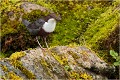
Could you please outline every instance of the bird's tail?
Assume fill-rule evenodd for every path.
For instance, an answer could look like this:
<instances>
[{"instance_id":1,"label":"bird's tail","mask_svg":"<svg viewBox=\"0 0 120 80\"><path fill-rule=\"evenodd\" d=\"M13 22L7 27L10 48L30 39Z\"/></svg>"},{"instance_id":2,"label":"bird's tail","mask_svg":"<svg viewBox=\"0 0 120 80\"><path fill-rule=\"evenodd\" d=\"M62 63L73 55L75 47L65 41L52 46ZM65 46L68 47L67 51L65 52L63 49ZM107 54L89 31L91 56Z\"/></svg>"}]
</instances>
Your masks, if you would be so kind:
<instances>
[{"instance_id":1,"label":"bird's tail","mask_svg":"<svg viewBox=\"0 0 120 80\"><path fill-rule=\"evenodd\" d=\"M24 19L22 19L22 22L26 27L30 24L32 23Z\"/></svg>"}]
</instances>

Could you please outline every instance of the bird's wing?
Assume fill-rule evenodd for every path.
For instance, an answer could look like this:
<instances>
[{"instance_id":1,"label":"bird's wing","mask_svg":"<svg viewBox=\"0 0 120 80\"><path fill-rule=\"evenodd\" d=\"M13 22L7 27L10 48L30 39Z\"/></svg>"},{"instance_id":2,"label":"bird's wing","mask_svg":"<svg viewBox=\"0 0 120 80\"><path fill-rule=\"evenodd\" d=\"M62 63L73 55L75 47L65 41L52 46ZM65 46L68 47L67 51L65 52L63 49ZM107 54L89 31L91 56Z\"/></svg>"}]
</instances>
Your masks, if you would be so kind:
<instances>
[{"instance_id":1,"label":"bird's wing","mask_svg":"<svg viewBox=\"0 0 120 80\"><path fill-rule=\"evenodd\" d=\"M40 30L38 29L28 29L28 31L29 31L31 35L37 35Z\"/></svg>"},{"instance_id":2,"label":"bird's wing","mask_svg":"<svg viewBox=\"0 0 120 80\"><path fill-rule=\"evenodd\" d=\"M27 27L30 29L39 29L44 26L42 25L46 22L42 19L39 19L37 20L31 24L30 23Z\"/></svg>"},{"instance_id":3,"label":"bird's wing","mask_svg":"<svg viewBox=\"0 0 120 80\"><path fill-rule=\"evenodd\" d=\"M22 19L22 22L26 27L32 23L24 19Z\"/></svg>"},{"instance_id":4,"label":"bird's wing","mask_svg":"<svg viewBox=\"0 0 120 80\"><path fill-rule=\"evenodd\" d=\"M30 21L24 20L21 22L26 26L28 30L31 34L32 35L37 35L41 28L42 26L43 28L43 24L46 22L42 19L40 19L36 20L36 21L32 23L28 22Z\"/></svg>"}]
</instances>

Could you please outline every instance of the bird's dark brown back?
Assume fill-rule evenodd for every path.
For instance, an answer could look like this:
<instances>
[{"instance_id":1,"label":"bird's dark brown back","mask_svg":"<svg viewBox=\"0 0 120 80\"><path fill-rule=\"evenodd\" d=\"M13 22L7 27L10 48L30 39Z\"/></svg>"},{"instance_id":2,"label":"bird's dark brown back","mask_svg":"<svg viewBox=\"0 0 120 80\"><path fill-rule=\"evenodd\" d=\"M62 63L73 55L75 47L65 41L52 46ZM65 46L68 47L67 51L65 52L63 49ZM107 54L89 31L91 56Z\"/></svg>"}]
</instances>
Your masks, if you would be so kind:
<instances>
[{"instance_id":1,"label":"bird's dark brown back","mask_svg":"<svg viewBox=\"0 0 120 80\"><path fill-rule=\"evenodd\" d=\"M29 29L41 29L39 28L43 27L43 25L45 22L43 19L40 19L36 20L36 21L32 23L27 26Z\"/></svg>"}]
</instances>

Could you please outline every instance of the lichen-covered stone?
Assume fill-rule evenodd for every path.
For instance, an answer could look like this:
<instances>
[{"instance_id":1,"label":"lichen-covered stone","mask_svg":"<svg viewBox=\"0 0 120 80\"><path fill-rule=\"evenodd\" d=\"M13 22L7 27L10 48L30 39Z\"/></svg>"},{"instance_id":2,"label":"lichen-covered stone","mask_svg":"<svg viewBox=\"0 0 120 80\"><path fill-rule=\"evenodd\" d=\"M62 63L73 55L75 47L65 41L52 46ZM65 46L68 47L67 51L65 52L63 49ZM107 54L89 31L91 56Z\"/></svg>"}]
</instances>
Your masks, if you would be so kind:
<instances>
[{"instance_id":1,"label":"lichen-covered stone","mask_svg":"<svg viewBox=\"0 0 120 80\"><path fill-rule=\"evenodd\" d=\"M17 68L16 68L11 64L9 59L3 59L1 60L0 61L0 72L1 70L0 77L2 79L15 79L13 80L18 79L23 80L24 79L28 79L25 74L21 73L23 72Z\"/></svg>"},{"instance_id":2,"label":"lichen-covered stone","mask_svg":"<svg viewBox=\"0 0 120 80\"><path fill-rule=\"evenodd\" d=\"M13 53L10 57L11 60L16 60L25 55L25 53L23 52L17 52Z\"/></svg>"},{"instance_id":3,"label":"lichen-covered stone","mask_svg":"<svg viewBox=\"0 0 120 80\"><path fill-rule=\"evenodd\" d=\"M43 12L50 12L50 13L54 12L42 6L32 3L28 2L24 2L21 6L21 8L23 8L25 12L25 13L29 13L34 10L39 10Z\"/></svg>"},{"instance_id":4,"label":"lichen-covered stone","mask_svg":"<svg viewBox=\"0 0 120 80\"><path fill-rule=\"evenodd\" d=\"M106 63L106 62L100 59L94 52L87 48L83 46L77 47L59 46L57 46L50 49L44 51L39 48L29 50L13 53L14 54L9 57L11 58L5 59L1 59L0 62L0 70L2 71L1 78L11 79L15 79L17 78L21 80L21 79L25 80L23 79L87 79L91 80L104 79L109 79L107 78L114 74L115 70L115 67ZM18 55L19 54L21 55ZM102 76L103 75L105 76Z\"/></svg>"}]
</instances>

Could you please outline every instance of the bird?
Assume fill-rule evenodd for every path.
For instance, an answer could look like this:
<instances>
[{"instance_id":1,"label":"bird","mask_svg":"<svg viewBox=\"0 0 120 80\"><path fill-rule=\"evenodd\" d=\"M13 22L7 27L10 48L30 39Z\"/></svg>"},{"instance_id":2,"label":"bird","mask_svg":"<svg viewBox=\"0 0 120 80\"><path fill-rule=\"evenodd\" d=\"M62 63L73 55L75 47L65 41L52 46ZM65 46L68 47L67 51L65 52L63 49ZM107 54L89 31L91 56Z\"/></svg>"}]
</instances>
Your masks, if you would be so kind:
<instances>
[{"instance_id":1,"label":"bird","mask_svg":"<svg viewBox=\"0 0 120 80\"><path fill-rule=\"evenodd\" d=\"M22 23L26 26L27 30L29 31L31 35L36 36L36 38L37 42L41 49L43 49L43 48L38 40L38 36L40 36L44 41L47 48L48 48L48 45L46 41L47 36L54 31L56 26L56 22L61 20L61 16L56 14L57 13L50 13L50 14L44 17L40 18L33 22L29 22L28 20L24 19L22 19Z\"/></svg>"}]
</instances>

